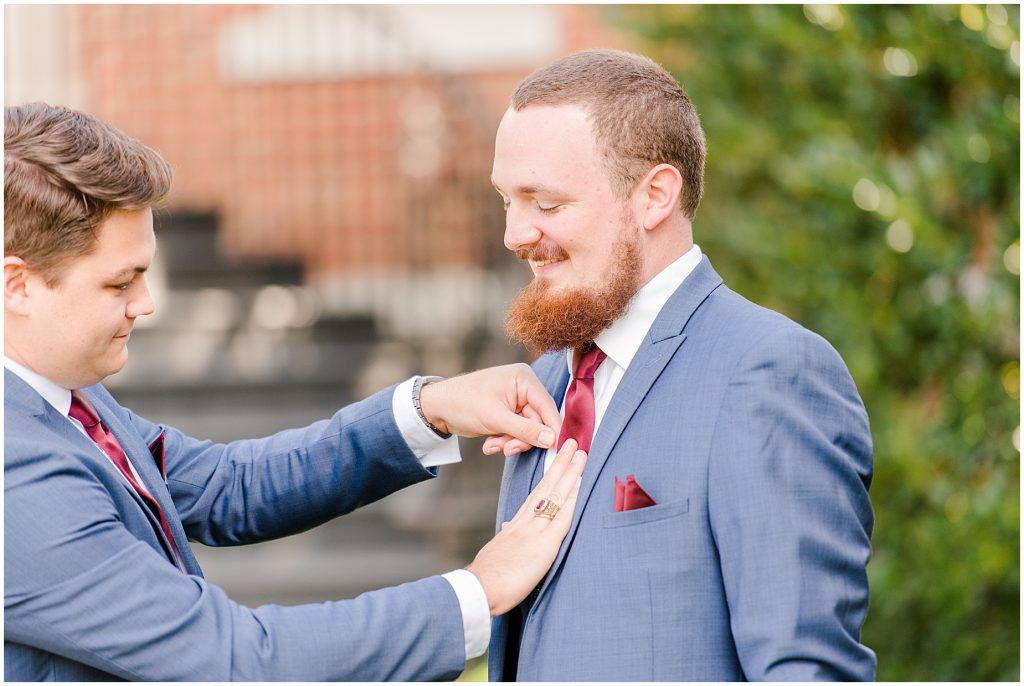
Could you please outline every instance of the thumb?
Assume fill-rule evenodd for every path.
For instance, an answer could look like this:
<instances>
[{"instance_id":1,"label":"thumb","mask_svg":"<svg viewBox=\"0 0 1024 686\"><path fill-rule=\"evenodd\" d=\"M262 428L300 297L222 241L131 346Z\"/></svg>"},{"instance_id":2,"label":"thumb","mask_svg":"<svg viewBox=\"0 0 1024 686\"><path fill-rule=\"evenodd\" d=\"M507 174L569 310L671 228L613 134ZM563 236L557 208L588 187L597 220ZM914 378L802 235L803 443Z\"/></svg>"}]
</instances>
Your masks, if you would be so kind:
<instances>
[{"instance_id":1,"label":"thumb","mask_svg":"<svg viewBox=\"0 0 1024 686\"><path fill-rule=\"evenodd\" d=\"M508 411L503 419L502 426L506 433L531 445L543 448L549 448L554 444L555 438L554 431L539 421L525 417Z\"/></svg>"}]
</instances>

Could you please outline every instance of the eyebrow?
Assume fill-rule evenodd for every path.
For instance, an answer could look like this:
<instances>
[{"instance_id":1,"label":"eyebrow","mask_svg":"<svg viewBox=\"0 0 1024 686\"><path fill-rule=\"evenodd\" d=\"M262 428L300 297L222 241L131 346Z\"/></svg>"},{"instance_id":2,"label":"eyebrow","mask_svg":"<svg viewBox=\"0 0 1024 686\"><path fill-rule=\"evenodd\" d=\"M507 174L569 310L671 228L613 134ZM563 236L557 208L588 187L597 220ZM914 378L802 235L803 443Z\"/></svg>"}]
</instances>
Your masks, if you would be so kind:
<instances>
[{"instance_id":1,"label":"eyebrow","mask_svg":"<svg viewBox=\"0 0 1024 686\"><path fill-rule=\"evenodd\" d=\"M520 195L547 195L555 197L568 197L568 192L551 187L540 185L524 185L516 188L515 192ZM493 187L501 194L502 191L492 178L491 182Z\"/></svg>"},{"instance_id":2,"label":"eyebrow","mask_svg":"<svg viewBox=\"0 0 1024 686\"><path fill-rule=\"evenodd\" d=\"M148 266L136 266L134 267L126 267L112 274L108 279L108 281L115 281L127 276L131 275L144 273L148 270Z\"/></svg>"}]
</instances>

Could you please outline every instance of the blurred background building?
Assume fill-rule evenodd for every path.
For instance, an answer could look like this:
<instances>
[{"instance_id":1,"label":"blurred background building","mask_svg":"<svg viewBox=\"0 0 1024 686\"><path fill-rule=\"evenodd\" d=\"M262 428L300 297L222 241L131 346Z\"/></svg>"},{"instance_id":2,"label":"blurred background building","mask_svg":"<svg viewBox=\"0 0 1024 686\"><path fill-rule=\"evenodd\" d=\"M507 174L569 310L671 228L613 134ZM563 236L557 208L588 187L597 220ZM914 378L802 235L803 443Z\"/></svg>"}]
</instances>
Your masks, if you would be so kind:
<instances>
[{"instance_id":1,"label":"blurred background building","mask_svg":"<svg viewBox=\"0 0 1024 686\"><path fill-rule=\"evenodd\" d=\"M878 652L880 680L1018 680L1020 672L1020 282L1020 8L991 4L901 6L475 5L30 5L5 7L5 104L42 100L88 110L158 149L176 170L172 194L157 218L159 248L151 279L159 308L136 328L129 365L108 384L121 401L147 417L217 441L260 435L327 416L338 407L416 373L451 375L471 368L527 359L501 332L505 308L530 274L502 245L503 212L489 181L494 133L515 84L536 67L583 47L619 47L646 52L680 77L701 113L709 144L705 197L695 224L695 237L730 287L826 336L846 359L871 415L876 457L874 558L869 566L873 597L863 640ZM501 465L468 440L462 463L441 476L306 534L246 548L197 550L207 576L243 604L292 603L344 597L463 565L491 534Z\"/></svg>"}]
</instances>

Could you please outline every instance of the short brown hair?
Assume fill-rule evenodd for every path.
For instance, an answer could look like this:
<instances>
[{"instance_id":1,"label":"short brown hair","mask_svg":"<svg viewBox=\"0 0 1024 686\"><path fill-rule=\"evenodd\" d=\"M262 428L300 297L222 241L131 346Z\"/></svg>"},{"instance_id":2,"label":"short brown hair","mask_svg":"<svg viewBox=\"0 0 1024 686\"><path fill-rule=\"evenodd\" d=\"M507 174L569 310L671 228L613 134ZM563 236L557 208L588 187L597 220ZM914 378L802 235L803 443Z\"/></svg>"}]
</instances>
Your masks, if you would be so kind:
<instances>
[{"instance_id":1,"label":"short brown hair","mask_svg":"<svg viewBox=\"0 0 1024 686\"><path fill-rule=\"evenodd\" d=\"M688 219L694 216L702 196L704 165L706 152L704 135L697 112L684 89L665 69L647 57L617 50L593 49L574 53L536 71L521 82L512 96L512 110L519 111L531 105L579 105L588 112L615 190L623 197L628 195L653 166L664 163L677 167L683 179L680 207Z\"/></svg>"},{"instance_id":2,"label":"short brown hair","mask_svg":"<svg viewBox=\"0 0 1024 686\"><path fill-rule=\"evenodd\" d=\"M172 174L171 168L158 153L115 128L87 114L66 108L35 103L5 108L4 154L4 202L5 254L18 256L53 285L59 282L60 270L69 260L88 253L95 248L96 229L113 212L119 210L141 210L155 205L169 193Z\"/></svg>"}]
</instances>

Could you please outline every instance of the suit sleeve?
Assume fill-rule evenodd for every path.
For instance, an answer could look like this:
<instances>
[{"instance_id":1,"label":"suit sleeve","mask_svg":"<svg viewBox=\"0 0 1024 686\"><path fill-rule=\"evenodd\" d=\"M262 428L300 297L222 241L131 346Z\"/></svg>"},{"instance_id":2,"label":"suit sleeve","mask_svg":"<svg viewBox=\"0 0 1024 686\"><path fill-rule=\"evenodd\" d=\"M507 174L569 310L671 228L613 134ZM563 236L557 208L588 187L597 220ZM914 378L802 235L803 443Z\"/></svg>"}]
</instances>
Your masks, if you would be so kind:
<instances>
[{"instance_id":1,"label":"suit sleeve","mask_svg":"<svg viewBox=\"0 0 1024 686\"><path fill-rule=\"evenodd\" d=\"M718 548L734 639L745 676L750 680L871 680L875 674L875 655L858 641L868 605L867 565L873 517L868 492L872 471L872 448L867 416L850 375L836 352L821 338L802 329L790 329L764 337L742 357L727 389L716 424L708 476L709 512L714 539Z\"/></svg>"},{"instance_id":2,"label":"suit sleeve","mask_svg":"<svg viewBox=\"0 0 1024 686\"><path fill-rule=\"evenodd\" d=\"M148 443L162 431L164 435L167 485L188 537L211 546L244 544L268 540L300 532L375 501L406 486L433 477L437 471L425 468L400 435L392 410L393 387L339 410L334 416L301 429L287 430L266 438L219 444L196 440L175 429L156 425L117 405Z\"/></svg>"},{"instance_id":3,"label":"suit sleeve","mask_svg":"<svg viewBox=\"0 0 1024 686\"><path fill-rule=\"evenodd\" d=\"M355 599L294 607L265 606L253 609L232 602L221 589L201 578L181 573L156 551L132 535L121 521L109 489L122 487L94 462L76 455L72 449L49 450L37 436L5 439L5 639L55 653L126 679L164 681L270 680L275 681L452 679L464 669L465 651L461 614L456 596L449 583L439 576L362 595ZM378 466L370 453L390 447L376 439L378 415L369 405L298 436L303 447L289 453L275 440L255 446L188 448L189 463L179 466L179 477L205 476L205 488L184 499L193 531L252 526L266 534L264 520L272 516L289 517L302 495L274 489L309 487L313 500L341 499L348 508L382 492L359 480L405 474L407 470L391 464L404 458L384 456ZM257 514L219 512L230 500L224 489L246 501L245 487L265 490L253 501ZM281 473L269 479L261 470L284 471L308 468L330 475L313 479ZM197 521L205 512L218 519L217 527L206 527ZM340 459L348 465L339 469L309 462ZM190 463L203 458L220 465L216 470ZM284 468L262 464L272 456L282 461ZM276 498L289 503L276 508L263 502ZM318 452L325 442L334 448ZM230 478L212 472L234 473Z\"/></svg>"}]
</instances>

